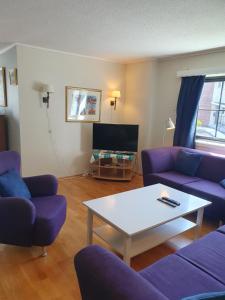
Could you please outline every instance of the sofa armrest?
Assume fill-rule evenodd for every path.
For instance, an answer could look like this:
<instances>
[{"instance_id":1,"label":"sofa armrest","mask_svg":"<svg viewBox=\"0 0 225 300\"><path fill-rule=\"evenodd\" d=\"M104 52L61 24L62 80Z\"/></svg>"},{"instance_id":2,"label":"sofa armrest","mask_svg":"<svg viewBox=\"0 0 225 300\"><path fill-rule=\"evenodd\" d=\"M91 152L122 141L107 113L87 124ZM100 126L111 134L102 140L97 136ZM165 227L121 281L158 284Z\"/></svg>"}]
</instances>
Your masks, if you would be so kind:
<instances>
[{"instance_id":1,"label":"sofa armrest","mask_svg":"<svg viewBox=\"0 0 225 300\"><path fill-rule=\"evenodd\" d=\"M160 148L144 150L142 152L142 163L143 175L147 175L147 174L163 172L173 169L174 165L174 161L172 153L172 147L167 147L163 148Z\"/></svg>"},{"instance_id":2,"label":"sofa armrest","mask_svg":"<svg viewBox=\"0 0 225 300\"><path fill-rule=\"evenodd\" d=\"M75 257L75 266L83 300L138 300L163 300L167 299L145 279L139 274L129 267L120 259L112 253L98 246L94 245L85 248L78 253Z\"/></svg>"},{"instance_id":3,"label":"sofa armrest","mask_svg":"<svg viewBox=\"0 0 225 300\"><path fill-rule=\"evenodd\" d=\"M56 195L58 187L58 182L55 176L51 175L43 175L39 176L27 177L23 178L30 192L32 197L36 197L47 196Z\"/></svg>"},{"instance_id":4,"label":"sofa armrest","mask_svg":"<svg viewBox=\"0 0 225 300\"><path fill-rule=\"evenodd\" d=\"M29 246L31 243L31 237L33 226L35 222L36 214L36 210L33 204L30 200L24 198L8 197L0 197L0 243Z\"/></svg>"}]
</instances>

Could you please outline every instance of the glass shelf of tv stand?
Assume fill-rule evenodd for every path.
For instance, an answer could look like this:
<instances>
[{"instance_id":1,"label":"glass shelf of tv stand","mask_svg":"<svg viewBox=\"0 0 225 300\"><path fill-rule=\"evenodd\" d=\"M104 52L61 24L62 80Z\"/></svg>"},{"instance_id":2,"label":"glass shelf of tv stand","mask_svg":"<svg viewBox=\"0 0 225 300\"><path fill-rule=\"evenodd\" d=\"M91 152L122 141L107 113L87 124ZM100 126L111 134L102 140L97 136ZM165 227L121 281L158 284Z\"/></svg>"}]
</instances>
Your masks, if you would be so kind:
<instances>
[{"instance_id":1,"label":"glass shelf of tv stand","mask_svg":"<svg viewBox=\"0 0 225 300\"><path fill-rule=\"evenodd\" d=\"M115 180L119 180L130 181L134 175L135 174L136 160L136 153L132 153L128 160L127 156L122 157L120 154L119 158L113 157L96 157L94 161L92 161L90 165L92 176L95 178L102 179Z\"/></svg>"}]
</instances>

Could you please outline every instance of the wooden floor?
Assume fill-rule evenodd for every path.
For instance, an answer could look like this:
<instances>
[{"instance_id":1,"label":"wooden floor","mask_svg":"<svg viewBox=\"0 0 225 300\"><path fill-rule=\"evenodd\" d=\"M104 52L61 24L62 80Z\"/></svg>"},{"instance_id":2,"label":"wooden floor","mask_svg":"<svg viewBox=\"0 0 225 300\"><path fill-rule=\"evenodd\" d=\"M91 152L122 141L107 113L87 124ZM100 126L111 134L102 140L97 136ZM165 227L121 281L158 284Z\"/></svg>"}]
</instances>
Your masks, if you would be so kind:
<instances>
[{"instance_id":1,"label":"wooden floor","mask_svg":"<svg viewBox=\"0 0 225 300\"><path fill-rule=\"evenodd\" d=\"M60 179L59 193L66 196L68 204L67 219L65 224L54 244L48 248L48 256L44 258L39 258L40 250L38 247L26 248L2 245L0 247L0 300L12 300L61 299L68 300L72 299L81 300L73 264L74 255L85 245L86 239L86 209L82 205L82 201L137 188L142 186L142 176L137 176L130 182L112 182L96 180L89 177L77 176L63 179ZM140 255L132 259L132 267L137 270L147 266L162 257L174 252L173 242L175 241L177 246L182 246L188 242L187 238L192 238L192 231L177 239L168 244L164 244ZM204 223L202 235L214 229L215 225ZM94 241L99 244L107 246L96 238Z\"/></svg>"}]
</instances>

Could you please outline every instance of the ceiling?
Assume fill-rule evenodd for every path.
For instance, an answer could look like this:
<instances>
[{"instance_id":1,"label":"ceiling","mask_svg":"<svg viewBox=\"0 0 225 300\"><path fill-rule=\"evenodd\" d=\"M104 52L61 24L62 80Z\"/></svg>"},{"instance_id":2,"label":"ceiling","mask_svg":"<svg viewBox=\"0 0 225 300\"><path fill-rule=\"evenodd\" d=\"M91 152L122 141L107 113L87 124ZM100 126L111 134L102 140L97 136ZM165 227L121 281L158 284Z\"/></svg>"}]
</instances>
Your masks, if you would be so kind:
<instances>
[{"instance_id":1,"label":"ceiling","mask_svg":"<svg viewBox=\"0 0 225 300\"><path fill-rule=\"evenodd\" d=\"M118 61L129 61L143 58L168 56L216 48L225 47L225 0L219 0L93 0L0 0L0 49L4 48L10 44L17 42L47 48Z\"/></svg>"}]
</instances>

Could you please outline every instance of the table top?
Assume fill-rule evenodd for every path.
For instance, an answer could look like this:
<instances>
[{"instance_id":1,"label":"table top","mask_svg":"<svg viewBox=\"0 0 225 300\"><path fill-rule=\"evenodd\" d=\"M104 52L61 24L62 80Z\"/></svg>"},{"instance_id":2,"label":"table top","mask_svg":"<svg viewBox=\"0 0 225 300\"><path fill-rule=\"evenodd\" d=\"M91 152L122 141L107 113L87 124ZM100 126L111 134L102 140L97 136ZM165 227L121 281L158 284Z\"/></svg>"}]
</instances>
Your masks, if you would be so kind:
<instances>
[{"instance_id":1,"label":"table top","mask_svg":"<svg viewBox=\"0 0 225 300\"><path fill-rule=\"evenodd\" d=\"M83 202L83 204L89 208L92 212L119 230L130 236L134 235L148 229L153 228L169 221L188 214L211 204L211 202L205 200L169 187L161 184L153 185L133 190ZM168 197L180 202L182 204L174 208L157 200L158 198L163 196Z\"/></svg>"}]
</instances>

